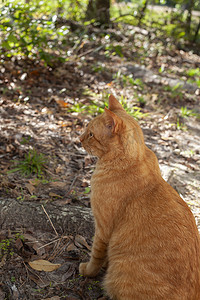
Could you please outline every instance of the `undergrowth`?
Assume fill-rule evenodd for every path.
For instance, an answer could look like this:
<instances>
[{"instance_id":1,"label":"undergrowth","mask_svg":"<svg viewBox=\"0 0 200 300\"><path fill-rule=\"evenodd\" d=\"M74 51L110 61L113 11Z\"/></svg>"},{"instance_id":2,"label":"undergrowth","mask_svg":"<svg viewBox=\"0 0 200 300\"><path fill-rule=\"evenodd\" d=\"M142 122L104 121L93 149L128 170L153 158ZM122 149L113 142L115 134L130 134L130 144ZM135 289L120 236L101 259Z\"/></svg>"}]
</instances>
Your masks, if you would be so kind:
<instances>
[{"instance_id":1,"label":"undergrowth","mask_svg":"<svg viewBox=\"0 0 200 300\"><path fill-rule=\"evenodd\" d=\"M33 148L32 150L31 148L27 154L25 154L24 160L20 161L14 161L15 165L15 168L11 169L8 173L20 172L23 176L28 176L34 174L38 176L41 176L43 173L45 167L46 159L45 155L41 153L39 153Z\"/></svg>"}]
</instances>

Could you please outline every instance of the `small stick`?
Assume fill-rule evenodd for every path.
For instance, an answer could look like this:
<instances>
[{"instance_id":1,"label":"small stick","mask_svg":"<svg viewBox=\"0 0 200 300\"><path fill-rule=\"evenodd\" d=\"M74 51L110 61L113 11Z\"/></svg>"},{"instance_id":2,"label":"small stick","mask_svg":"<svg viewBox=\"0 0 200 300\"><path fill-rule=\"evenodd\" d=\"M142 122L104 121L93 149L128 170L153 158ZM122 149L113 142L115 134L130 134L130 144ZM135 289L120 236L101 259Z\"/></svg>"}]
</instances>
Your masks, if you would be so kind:
<instances>
[{"instance_id":1,"label":"small stick","mask_svg":"<svg viewBox=\"0 0 200 300\"><path fill-rule=\"evenodd\" d=\"M73 179L73 180L68 190L65 195L66 197L71 191L73 186L77 179L79 175L78 173Z\"/></svg>"},{"instance_id":2,"label":"small stick","mask_svg":"<svg viewBox=\"0 0 200 300\"><path fill-rule=\"evenodd\" d=\"M39 247L38 249L40 249L50 245L50 244L55 243L60 240L60 238L56 238L56 240L54 240L46 244Z\"/></svg>"},{"instance_id":3,"label":"small stick","mask_svg":"<svg viewBox=\"0 0 200 300\"><path fill-rule=\"evenodd\" d=\"M50 223L56 234L57 237L58 235L58 234L50 218L43 205L42 206L42 207L50 222Z\"/></svg>"},{"instance_id":4,"label":"small stick","mask_svg":"<svg viewBox=\"0 0 200 300\"><path fill-rule=\"evenodd\" d=\"M49 260L53 260L55 257L55 256L59 257L57 256L61 255L64 250L65 247L68 246L69 242L70 243L69 239L70 240L68 237L68 241L63 244L65 245L62 245L61 249L58 249L60 245L61 239L60 241L56 247L56 249L54 249L54 252L49 259ZM60 238L63 239L63 238L64 237Z\"/></svg>"}]
</instances>

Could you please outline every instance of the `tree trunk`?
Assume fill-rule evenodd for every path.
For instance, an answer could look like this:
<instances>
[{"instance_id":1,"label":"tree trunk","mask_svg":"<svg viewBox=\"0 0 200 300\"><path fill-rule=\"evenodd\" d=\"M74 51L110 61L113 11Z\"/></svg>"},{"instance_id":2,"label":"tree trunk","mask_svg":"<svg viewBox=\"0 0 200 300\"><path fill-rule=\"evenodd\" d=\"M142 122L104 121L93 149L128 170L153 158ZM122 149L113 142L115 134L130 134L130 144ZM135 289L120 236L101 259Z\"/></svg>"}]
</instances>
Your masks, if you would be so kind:
<instances>
[{"instance_id":1,"label":"tree trunk","mask_svg":"<svg viewBox=\"0 0 200 300\"><path fill-rule=\"evenodd\" d=\"M186 32L189 36L191 29L191 25L192 15L192 11L194 7L194 0L189 0L188 3L188 9L187 7L188 12L186 22Z\"/></svg>"},{"instance_id":2,"label":"tree trunk","mask_svg":"<svg viewBox=\"0 0 200 300\"><path fill-rule=\"evenodd\" d=\"M200 29L200 20L199 18L199 23L198 23L193 39L194 44L195 43Z\"/></svg>"},{"instance_id":3,"label":"tree trunk","mask_svg":"<svg viewBox=\"0 0 200 300\"><path fill-rule=\"evenodd\" d=\"M138 26L142 25L141 24L141 22L145 15L145 13L149 0L146 0L140 12L139 18L138 21Z\"/></svg>"},{"instance_id":4,"label":"tree trunk","mask_svg":"<svg viewBox=\"0 0 200 300\"><path fill-rule=\"evenodd\" d=\"M101 25L106 25L110 23L110 0L89 0L89 1L86 14L86 19L90 20L94 19Z\"/></svg>"}]
</instances>

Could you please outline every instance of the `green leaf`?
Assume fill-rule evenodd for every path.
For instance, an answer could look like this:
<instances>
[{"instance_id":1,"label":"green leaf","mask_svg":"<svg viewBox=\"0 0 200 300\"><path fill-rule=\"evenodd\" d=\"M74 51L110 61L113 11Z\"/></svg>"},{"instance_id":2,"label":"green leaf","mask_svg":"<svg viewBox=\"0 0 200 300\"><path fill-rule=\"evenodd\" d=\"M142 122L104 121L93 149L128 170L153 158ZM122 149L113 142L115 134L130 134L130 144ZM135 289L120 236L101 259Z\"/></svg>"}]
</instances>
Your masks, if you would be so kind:
<instances>
[{"instance_id":1,"label":"green leaf","mask_svg":"<svg viewBox=\"0 0 200 300\"><path fill-rule=\"evenodd\" d=\"M185 32L181 32L177 35L177 39L178 37L179 39L184 36L185 36Z\"/></svg>"},{"instance_id":2,"label":"green leaf","mask_svg":"<svg viewBox=\"0 0 200 300\"><path fill-rule=\"evenodd\" d=\"M9 42L15 43L14 44L18 42L18 40L14 34L12 33L10 33L7 39L8 43Z\"/></svg>"},{"instance_id":3,"label":"green leaf","mask_svg":"<svg viewBox=\"0 0 200 300\"><path fill-rule=\"evenodd\" d=\"M190 69L187 73L187 75L192 77L193 76L198 75L196 76L200 76L200 68L195 68L197 69Z\"/></svg>"},{"instance_id":4,"label":"green leaf","mask_svg":"<svg viewBox=\"0 0 200 300\"><path fill-rule=\"evenodd\" d=\"M11 50L11 48L8 42L9 41L5 41L3 42L2 43L2 48L4 48L8 50Z\"/></svg>"},{"instance_id":5,"label":"green leaf","mask_svg":"<svg viewBox=\"0 0 200 300\"><path fill-rule=\"evenodd\" d=\"M90 189L91 191L90 187L86 187L84 193L86 194L90 193Z\"/></svg>"}]
</instances>

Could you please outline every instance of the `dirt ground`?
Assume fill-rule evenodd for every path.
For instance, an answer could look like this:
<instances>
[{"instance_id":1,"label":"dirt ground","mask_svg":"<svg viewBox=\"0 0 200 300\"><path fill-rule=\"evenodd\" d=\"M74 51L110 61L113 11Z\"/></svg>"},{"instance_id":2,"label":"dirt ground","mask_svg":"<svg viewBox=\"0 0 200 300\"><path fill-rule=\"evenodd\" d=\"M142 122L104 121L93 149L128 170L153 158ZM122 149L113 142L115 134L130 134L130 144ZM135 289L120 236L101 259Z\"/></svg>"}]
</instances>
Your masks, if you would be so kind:
<instances>
[{"instance_id":1,"label":"dirt ground","mask_svg":"<svg viewBox=\"0 0 200 300\"><path fill-rule=\"evenodd\" d=\"M149 51L148 55L144 55L144 49L140 50L139 44L145 45L148 33L135 30L134 45L130 35L115 35L127 46L122 49L123 56L113 55L108 56L100 46L105 42L102 37L79 48L68 62L55 64L54 67L46 67L44 63L18 57L5 59L0 67L0 203L1 210L0 226L0 299L49 299L53 300L66 299L106 299L101 285L103 273L93 279L86 279L79 275L78 268L80 261L88 259L94 231L89 199L90 180L97 158L90 157L81 146L79 137L85 125L98 111L98 107L103 108L110 92L127 105L130 112L132 107L136 107L134 113L143 130L147 144L157 155L164 178L173 186L192 209L200 230L200 205L199 201L200 165L200 105L200 89L194 84L181 88L174 86L179 82L186 82L188 78L186 74L188 70L200 67L200 56L194 52L179 50L175 47L168 49L163 41L159 41L160 45L159 52L155 48L159 40L150 40L148 45ZM41 152L45 167L39 177L34 174L24 175L14 170L20 162L25 161L25 154ZM54 264L55 270L51 272L46 271L48 261ZM37 261L41 271L29 262ZM158 72L162 65L164 72ZM130 32L135 28L127 28Z\"/></svg>"}]
</instances>

